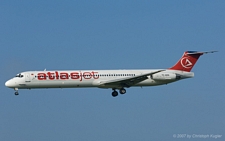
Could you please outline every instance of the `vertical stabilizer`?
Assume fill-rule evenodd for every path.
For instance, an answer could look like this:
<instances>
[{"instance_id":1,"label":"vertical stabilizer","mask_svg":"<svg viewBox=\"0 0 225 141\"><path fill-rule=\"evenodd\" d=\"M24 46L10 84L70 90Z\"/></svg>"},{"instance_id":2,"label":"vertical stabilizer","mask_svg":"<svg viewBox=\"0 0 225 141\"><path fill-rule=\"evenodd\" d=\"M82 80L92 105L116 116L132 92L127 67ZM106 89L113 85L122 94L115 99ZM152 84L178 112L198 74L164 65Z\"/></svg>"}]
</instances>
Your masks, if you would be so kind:
<instances>
[{"instance_id":1,"label":"vertical stabilizer","mask_svg":"<svg viewBox=\"0 0 225 141\"><path fill-rule=\"evenodd\" d=\"M174 70L178 70L190 72L201 55L208 53L213 53L217 51L204 52L190 51L186 51L181 58L174 66L169 69Z\"/></svg>"}]
</instances>

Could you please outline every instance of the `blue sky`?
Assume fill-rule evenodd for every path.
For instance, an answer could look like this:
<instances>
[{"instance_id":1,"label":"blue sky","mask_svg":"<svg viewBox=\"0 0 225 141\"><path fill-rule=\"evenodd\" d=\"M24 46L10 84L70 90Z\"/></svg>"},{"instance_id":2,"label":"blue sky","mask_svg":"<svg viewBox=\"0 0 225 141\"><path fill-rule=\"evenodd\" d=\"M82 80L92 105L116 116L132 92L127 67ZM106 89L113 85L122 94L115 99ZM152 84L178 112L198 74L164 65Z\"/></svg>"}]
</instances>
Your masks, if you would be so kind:
<instances>
[{"instance_id":1,"label":"blue sky","mask_svg":"<svg viewBox=\"0 0 225 141\"><path fill-rule=\"evenodd\" d=\"M155 140L175 140L173 134L198 134L203 135L218 134L223 136L217 140L224 140L225 132L225 103L224 88L225 81L224 76L225 14L225 1L142 1L106 1L100 0L92 1L14 1L1 1L0 8L0 45L1 49L0 56L1 81L0 124L0 140L10 141L19 140L28 141L53 140L57 141L66 140L94 140L103 141L107 140L130 141L140 140L144 141ZM195 77L190 79L163 86L138 88L127 88L127 94L112 98L110 89L99 89L95 88L85 89L56 89L20 90L20 96L14 96L14 90L5 87L4 83L21 71L40 70L50 70L115 69L129 69L168 68L175 64L185 50L192 50L203 51L216 50L220 52L202 56L193 70ZM215 140L211 137L206 140ZM191 140L186 138L182 140Z\"/></svg>"}]
</instances>

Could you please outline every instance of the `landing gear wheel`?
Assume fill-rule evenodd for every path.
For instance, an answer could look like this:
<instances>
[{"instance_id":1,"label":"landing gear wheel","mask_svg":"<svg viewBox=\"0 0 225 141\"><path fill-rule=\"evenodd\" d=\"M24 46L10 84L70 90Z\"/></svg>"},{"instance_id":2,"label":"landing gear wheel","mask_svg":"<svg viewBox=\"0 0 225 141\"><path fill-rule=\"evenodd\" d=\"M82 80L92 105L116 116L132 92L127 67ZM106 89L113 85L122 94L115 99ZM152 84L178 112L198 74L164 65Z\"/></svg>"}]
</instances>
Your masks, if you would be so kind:
<instances>
[{"instance_id":1,"label":"landing gear wheel","mask_svg":"<svg viewBox=\"0 0 225 141\"><path fill-rule=\"evenodd\" d=\"M19 93L17 92L15 92L15 95L19 95Z\"/></svg>"},{"instance_id":2,"label":"landing gear wheel","mask_svg":"<svg viewBox=\"0 0 225 141\"><path fill-rule=\"evenodd\" d=\"M112 94L113 98L114 97L118 96L118 92L117 91L113 91Z\"/></svg>"},{"instance_id":3,"label":"landing gear wheel","mask_svg":"<svg viewBox=\"0 0 225 141\"><path fill-rule=\"evenodd\" d=\"M120 90L120 94L125 94L126 92L127 91L123 88L121 89Z\"/></svg>"}]
</instances>

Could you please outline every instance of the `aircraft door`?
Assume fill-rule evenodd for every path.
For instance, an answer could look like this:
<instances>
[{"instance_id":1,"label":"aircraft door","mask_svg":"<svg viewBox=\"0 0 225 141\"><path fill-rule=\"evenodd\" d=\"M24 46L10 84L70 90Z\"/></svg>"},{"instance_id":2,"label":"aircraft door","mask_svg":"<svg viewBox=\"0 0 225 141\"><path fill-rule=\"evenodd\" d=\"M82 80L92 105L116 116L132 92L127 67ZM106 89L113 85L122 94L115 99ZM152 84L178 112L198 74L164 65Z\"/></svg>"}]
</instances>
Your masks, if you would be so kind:
<instances>
[{"instance_id":1,"label":"aircraft door","mask_svg":"<svg viewBox=\"0 0 225 141\"><path fill-rule=\"evenodd\" d=\"M30 74L31 73L26 73L25 76L25 82L30 82L31 81Z\"/></svg>"}]
</instances>

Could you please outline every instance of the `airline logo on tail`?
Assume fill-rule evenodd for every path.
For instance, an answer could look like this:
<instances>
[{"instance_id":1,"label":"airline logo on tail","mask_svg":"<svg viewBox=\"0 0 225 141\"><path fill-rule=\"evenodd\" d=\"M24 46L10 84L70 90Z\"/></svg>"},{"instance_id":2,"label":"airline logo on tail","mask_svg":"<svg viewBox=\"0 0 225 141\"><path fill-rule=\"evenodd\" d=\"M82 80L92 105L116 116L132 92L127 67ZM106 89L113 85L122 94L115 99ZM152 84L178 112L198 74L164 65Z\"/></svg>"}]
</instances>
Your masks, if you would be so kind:
<instances>
[{"instance_id":1,"label":"airline logo on tail","mask_svg":"<svg viewBox=\"0 0 225 141\"><path fill-rule=\"evenodd\" d=\"M185 57L183 58L182 58L180 62L183 67L186 68L191 68L193 64L188 58L189 57Z\"/></svg>"}]
</instances>

